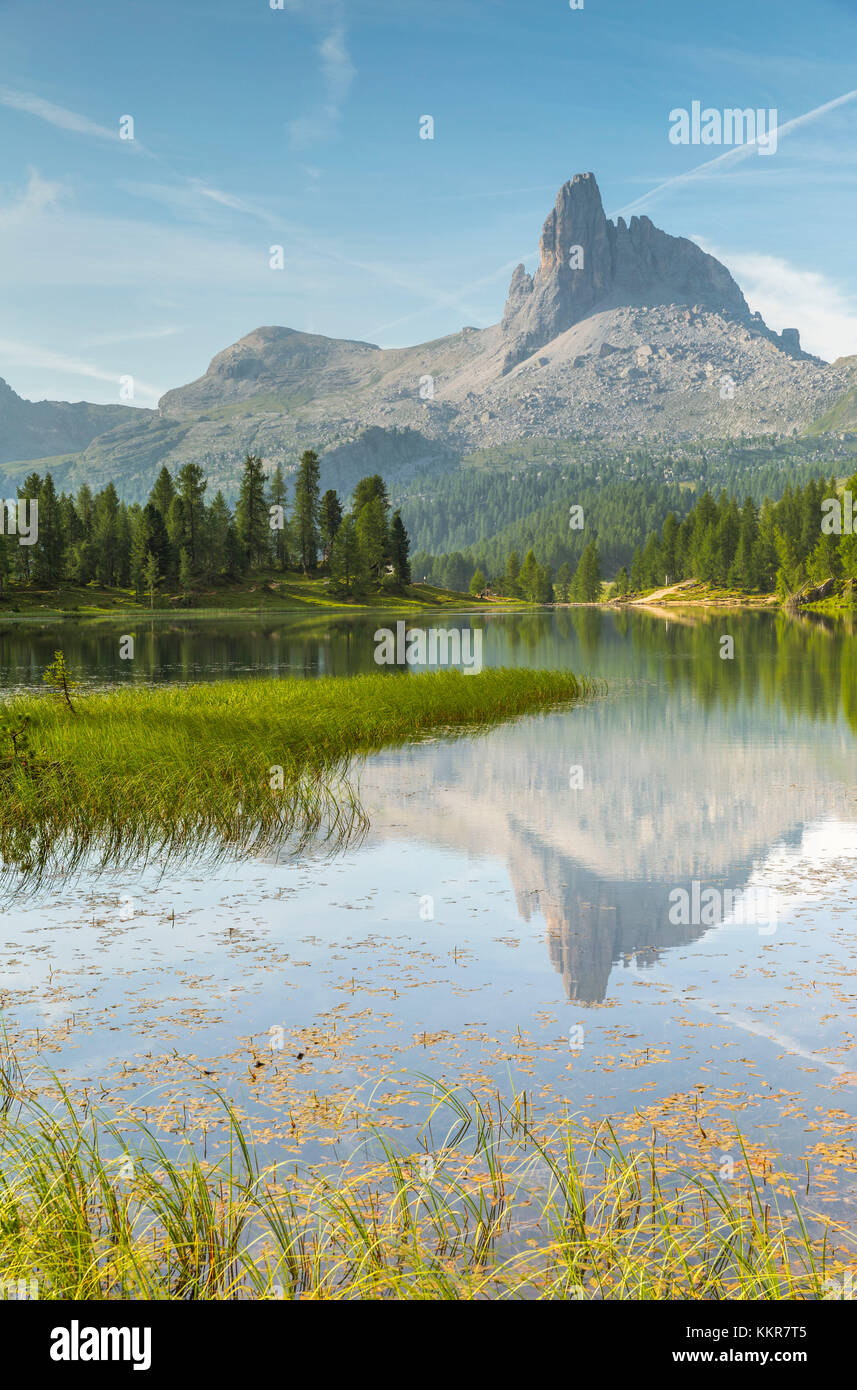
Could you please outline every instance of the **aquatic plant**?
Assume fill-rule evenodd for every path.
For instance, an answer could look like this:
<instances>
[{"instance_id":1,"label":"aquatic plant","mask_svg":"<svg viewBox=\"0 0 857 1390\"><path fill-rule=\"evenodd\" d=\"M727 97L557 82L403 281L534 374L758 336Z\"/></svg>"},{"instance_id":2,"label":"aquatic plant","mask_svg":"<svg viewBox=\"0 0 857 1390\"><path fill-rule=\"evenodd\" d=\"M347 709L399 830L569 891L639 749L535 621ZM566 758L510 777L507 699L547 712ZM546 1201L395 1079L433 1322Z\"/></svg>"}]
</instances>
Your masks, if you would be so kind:
<instances>
[{"instance_id":1,"label":"aquatic plant","mask_svg":"<svg viewBox=\"0 0 857 1390\"><path fill-rule=\"evenodd\" d=\"M747 1155L747 1180L731 1190L683 1171L654 1148L624 1152L607 1123L595 1129L570 1121L544 1133L534 1121L527 1095L516 1095L511 1105L431 1083L412 1098L431 1107L419 1151L407 1153L376 1132L364 1151L330 1171L262 1168L237 1118L224 1101L228 1148L220 1162L209 1161L187 1140L181 1159L170 1158L155 1133L135 1121L134 1135L77 1107L64 1091L56 1109L24 1098L0 1126L0 1281L36 1281L40 1299L367 1299L791 1300L831 1298L838 1274L851 1268L852 1248L834 1249L843 1234L825 1217L815 1237L794 1195L781 1207L772 1193L758 1191Z\"/></svg>"},{"instance_id":2,"label":"aquatic plant","mask_svg":"<svg viewBox=\"0 0 857 1390\"><path fill-rule=\"evenodd\" d=\"M4 706L9 727L25 718L33 757L0 759L0 852L8 880L33 885L53 868L73 869L87 856L95 868L200 853L269 852L291 839L299 846L319 837L341 844L366 826L353 776L357 756L428 735L472 733L503 720L580 698L593 688L566 671L488 670L474 676L457 672L377 674L313 680L269 679L162 688L128 688L79 698L74 712L64 703L26 695Z\"/></svg>"}]
</instances>

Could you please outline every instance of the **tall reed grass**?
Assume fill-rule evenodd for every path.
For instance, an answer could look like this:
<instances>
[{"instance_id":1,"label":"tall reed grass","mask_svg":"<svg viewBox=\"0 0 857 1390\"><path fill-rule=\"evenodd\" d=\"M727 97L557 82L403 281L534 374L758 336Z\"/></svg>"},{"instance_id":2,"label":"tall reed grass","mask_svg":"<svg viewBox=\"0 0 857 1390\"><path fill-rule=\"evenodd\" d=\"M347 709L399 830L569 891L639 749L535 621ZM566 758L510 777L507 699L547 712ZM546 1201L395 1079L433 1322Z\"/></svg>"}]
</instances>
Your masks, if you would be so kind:
<instances>
[{"instance_id":1,"label":"tall reed grass","mask_svg":"<svg viewBox=\"0 0 857 1390\"><path fill-rule=\"evenodd\" d=\"M377 674L313 680L266 679L153 689L140 688L76 697L74 710L51 696L26 696L4 705L0 754L0 857L32 883L53 866L71 867L93 850L101 867L194 852L205 845L224 850L271 850L291 836L300 844L319 836L345 841L366 825L348 765L355 756L424 736L474 732L505 719L577 699L593 690L591 684L563 671L489 670L473 675L452 671L414 675ZM27 720L24 751L12 732Z\"/></svg>"},{"instance_id":2,"label":"tall reed grass","mask_svg":"<svg viewBox=\"0 0 857 1390\"><path fill-rule=\"evenodd\" d=\"M0 1280L37 1282L39 1298L198 1300L275 1298L445 1300L500 1299L773 1300L830 1298L830 1281L849 1266L850 1255L834 1254L832 1226L811 1237L806 1215L792 1196L782 1207L756 1187L748 1159L746 1181L731 1190L666 1166L654 1149L626 1153L606 1124L598 1133L569 1122L545 1134L533 1123L524 1094L508 1105L434 1085L414 1097L431 1110L421 1138L425 1148L409 1154L376 1134L372 1160L353 1158L333 1173L263 1170L237 1119L227 1110L229 1150L218 1164L207 1163L189 1142L180 1161L169 1157L154 1134L141 1125L132 1141L108 1122L79 1114L67 1094L54 1112L29 1100L0 1125Z\"/></svg>"}]
</instances>

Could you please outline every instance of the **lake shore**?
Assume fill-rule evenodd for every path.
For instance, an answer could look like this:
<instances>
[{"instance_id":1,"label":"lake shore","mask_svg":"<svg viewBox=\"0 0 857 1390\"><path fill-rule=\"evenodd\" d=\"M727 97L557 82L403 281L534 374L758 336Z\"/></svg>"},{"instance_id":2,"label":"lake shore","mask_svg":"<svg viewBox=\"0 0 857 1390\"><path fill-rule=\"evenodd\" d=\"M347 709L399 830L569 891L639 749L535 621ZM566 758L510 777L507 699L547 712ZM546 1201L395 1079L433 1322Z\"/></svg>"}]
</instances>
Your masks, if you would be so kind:
<instances>
[{"instance_id":1,"label":"lake shore","mask_svg":"<svg viewBox=\"0 0 857 1390\"><path fill-rule=\"evenodd\" d=\"M575 701L595 691L595 684L562 670L490 669L468 674L455 669L413 674L407 668L397 673L321 677L311 682L287 677L151 688L136 687L80 696L73 679L52 698L27 694L9 701L0 712L0 850L5 864L36 876L52 863L60 845L67 868L94 846L109 864L156 849L162 859L207 843L229 850L272 849L292 836L300 844L316 836L346 839L363 820L357 793L345 777L350 758L424 737L469 733L518 716Z\"/></svg>"},{"instance_id":2,"label":"lake shore","mask_svg":"<svg viewBox=\"0 0 857 1390\"><path fill-rule=\"evenodd\" d=\"M704 609L799 612L850 613L854 610L851 581L838 580L829 595L815 599L800 598L803 591L784 599L779 595L718 586L691 579L640 593L611 597L594 606L620 610L626 608L657 610Z\"/></svg>"},{"instance_id":3,"label":"lake shore","mask_svg":"<svg viewBox=\"0 0 857 1390\"><path fill-rule=\"evenodd\" d=\"M0 598L0 621L37 617L39 621L115 617L232 616L310 612L337 613L382 611L397 612L491 611L533 607L521 599L495 597L483 598L422 583L409 584L399 591L377 587L350 596L330 591L326 577L273 573L261 575L251 583L199 585L186 594L176 590L156 593L151 601L129 589L108 588L94 584L49 589L17 586L6 590Z\"/></svg>"}]
</instances>

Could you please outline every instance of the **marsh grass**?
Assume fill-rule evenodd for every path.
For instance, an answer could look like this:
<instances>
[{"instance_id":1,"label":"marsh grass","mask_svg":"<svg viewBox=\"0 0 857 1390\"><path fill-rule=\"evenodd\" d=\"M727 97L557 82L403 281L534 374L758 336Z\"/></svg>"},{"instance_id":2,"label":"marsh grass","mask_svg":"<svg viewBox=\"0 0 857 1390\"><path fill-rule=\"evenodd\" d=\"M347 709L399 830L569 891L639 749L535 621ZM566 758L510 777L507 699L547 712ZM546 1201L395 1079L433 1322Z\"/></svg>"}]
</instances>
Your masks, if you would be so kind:
<instances>
[{"instance_id":1,"label":"marsh grass","mask_svg":"<svg viewBox=\"0 0 857 1390\"><path fill-rule=\"evenodd\" d=\"M313 680L268 679L151 689L126 689L76 698L74 710L54 698L24 696L5 705L1 725L8 730L27 720L28 755L18 756L8 736L0 749L0 857L20 883L35 884L53 868L70 869L92 854L98 869L156 857L161 863L196 852L272 851L289 839L299 847L314 838L346 843L367 824L349 768L355 756L425 736L475 732L499 721L580 698L593 690L592 684L560 671L488 670L472 676L455 671L420 674L377 674Z\"/></svg>"},{"instance_id":2,"label":"marsh grass","mask_svg":"<svg viewBox=\"0 0 857 1390\"><path fill-rule=\"evenodd\" d=\"M569 1122L545 1133L532 1122L525 1095L508 1105L431 1083L414 1096L431 1110L422 1137L433 1149L407 1154L377 1132L359 1155L332 1172L262 1170L238 1120L226 1105L228 1151L218 1164L206 1162L188 1141L181 1162L169 1158L153 1132L138 1124L132 1147L127 1132L78 1111L66 1094L55 1111L27 1100L0 1125L0 1280L37 1280L41 1298L203 1300L269 1298L450 1300L495 1299L780 1300L830 1297L828 1281L847 1266L832 1254L831 1230L813 1237L794 1197L781 1208L759 1193L748 1159L746 1182L731 1190L683 1172L651 1150L625 1153L607 1124L596 1130Z\"/></svg>"}]
</instances>

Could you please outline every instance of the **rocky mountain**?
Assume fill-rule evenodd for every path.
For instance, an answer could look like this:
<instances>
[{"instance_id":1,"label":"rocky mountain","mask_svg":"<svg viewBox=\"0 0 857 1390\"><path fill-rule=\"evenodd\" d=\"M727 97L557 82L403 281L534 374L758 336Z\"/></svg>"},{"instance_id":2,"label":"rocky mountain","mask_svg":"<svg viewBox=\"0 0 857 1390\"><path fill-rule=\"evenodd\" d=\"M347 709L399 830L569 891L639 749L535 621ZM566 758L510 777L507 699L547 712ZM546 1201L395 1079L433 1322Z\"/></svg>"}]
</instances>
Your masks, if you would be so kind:
<instances>
[{"instance_id":1,"label":"rocky mountain","mask_svg":"<svg viewBox=\"0 0 857 1390\"><path fill-rule=\"evenodd\" d=\"M753 316L737 284L724 266L687 239L668 235L654 226L648 217L633 217L628 225L621 216L615 224L607 219L593 174L578 174L561 189L541 234L539 267L531 277L521 263L514 272L502 324L507 346L503 369L508 370L586 318L614 307L692 304L733 321L755 327L785 351L801 357L798 330L788 329L779 338L769 331L758 316Z\"/></svg>"},{"instance_id":2,"label":"rocky mountain","mask_svg":"<svg viewBox=\"0 0 857 1390\"><path fill-rule=\"evenodd\" d=\"M161 463L202 462L214 484L231 492L247 451L290 469L308 445L324 453L325 485L345 485L365 463L381 469L392 479L409 469L428 469L478 448L534 436L599 438L673 445L692 440L804 432L820 420L845 429L854 415L855 358L829 365L802 352L797 329L775 333L750 308L727 268L687 239L662 232L647 217L607 220L595 177L578 174L562 187L542 231L538 268L530 276L521 264L515 269L501 322L481 330L472 327L415 347L390 349L272 326L257 329L215 356L202 378L165 394L156 413L109 407L64 407L68 410L114 411L105 430L77 443L78 454L67 464L67 486L85 477L93 486L114 476L129 497L142 496ZM25 454L3 438L1 459L35 458L36 424ZM75 450L55 430L49 453Z\"/></svg>"},{"instance_id":3,"label":"rocky mountain","mask_svg":"<svg viewBox=\"0 0 857 1390\"><path fill-rule=\"evenodd\" d=\"M30 402L22 398L4 381L0 378L0 464L76 453L84 450L97 437L116 426L127 423L137 427L141 415L154 416L154 412L142 412L131 407L55 401Z\"/></svg>"}]
</instances>

